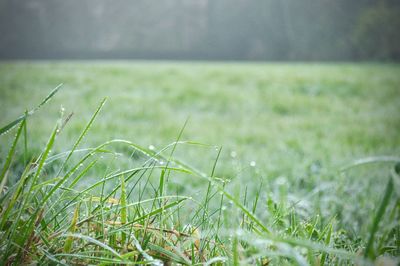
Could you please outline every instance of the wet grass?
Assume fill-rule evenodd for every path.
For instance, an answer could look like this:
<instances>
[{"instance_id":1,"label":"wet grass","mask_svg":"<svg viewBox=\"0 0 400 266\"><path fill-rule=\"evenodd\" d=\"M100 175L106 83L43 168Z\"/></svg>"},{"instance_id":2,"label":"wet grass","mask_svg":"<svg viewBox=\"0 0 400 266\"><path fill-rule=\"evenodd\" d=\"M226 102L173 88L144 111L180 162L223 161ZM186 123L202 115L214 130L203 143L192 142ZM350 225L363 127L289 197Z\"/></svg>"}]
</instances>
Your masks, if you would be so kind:
<instances>
[{"instance_id":1,"label":"wet grass","mask_svg":"<svg viewBox=\"0 0 400 266\"><path fill-rule=\"evenodd\" d=\"M173 263L192 264L221 261L237 264L326 264L366 263L377 260L397 261L399 256L399 225L398 172L393 168L398 161L400 139L399 134L400 79L398 65L316 64L242 64L85 62L20 63L1 63L0 70L2 126L22 115L11 133L1 135L2 195L2 263L53 262L68 264L109 263ZM25 110L31 110L60 82L65 83L55 97L31 116L23 116ZM109 97L99 116L95 107L104 96Z\"/></svg>"}]
</instances>

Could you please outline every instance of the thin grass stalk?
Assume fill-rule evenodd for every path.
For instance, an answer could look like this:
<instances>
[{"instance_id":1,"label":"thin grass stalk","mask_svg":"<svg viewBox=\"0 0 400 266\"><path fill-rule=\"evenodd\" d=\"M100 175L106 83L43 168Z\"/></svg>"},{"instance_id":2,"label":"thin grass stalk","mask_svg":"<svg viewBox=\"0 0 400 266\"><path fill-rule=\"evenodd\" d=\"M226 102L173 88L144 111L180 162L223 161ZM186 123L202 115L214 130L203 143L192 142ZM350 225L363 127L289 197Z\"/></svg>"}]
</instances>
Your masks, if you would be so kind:
<instances>
[{"instance_id":1,"label":"thin grass stalk","mask_svg":"<svg viewBox=\"0 0 400 266\"><path fill-rule=\"evenodd\" d=\"M389 204L391 196L393 192L393 182L392 177L389 177L389 178L384 194L384 196L380 204L377 212L375 216L371 227L369 240L368 240L365 251L364 256L366 258L374 259L375 258L375 254L373 248L375 235L378 229L379 225L379 224L383 218L386 209Z\"/></svg>"}]
</instances>

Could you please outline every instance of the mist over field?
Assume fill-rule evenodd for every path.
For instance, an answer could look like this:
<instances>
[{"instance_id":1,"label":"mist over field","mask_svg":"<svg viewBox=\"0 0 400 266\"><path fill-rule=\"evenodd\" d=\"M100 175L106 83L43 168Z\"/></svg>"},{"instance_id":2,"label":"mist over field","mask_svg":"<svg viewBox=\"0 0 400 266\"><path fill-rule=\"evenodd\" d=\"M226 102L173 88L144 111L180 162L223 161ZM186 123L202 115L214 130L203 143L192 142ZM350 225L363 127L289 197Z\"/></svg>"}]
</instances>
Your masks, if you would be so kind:
<instances>
[{"instance_id":1,"label":"mist over field","mask_svg":"<svg viewBox=\"0 0 400 266\"><path fill-rule=\"evenodd\" d=\"M400 2L395 0L359 0L355 1L337 0L207 0L186 1L180 0L155 1L105 0L29 0L0 0L0 58L7 59L17 58L54 59L95 59L148 59L245 60L325 61L374 60L400 60L400 38L398 33L400 26Z\"/></svg>"}]
</instances>

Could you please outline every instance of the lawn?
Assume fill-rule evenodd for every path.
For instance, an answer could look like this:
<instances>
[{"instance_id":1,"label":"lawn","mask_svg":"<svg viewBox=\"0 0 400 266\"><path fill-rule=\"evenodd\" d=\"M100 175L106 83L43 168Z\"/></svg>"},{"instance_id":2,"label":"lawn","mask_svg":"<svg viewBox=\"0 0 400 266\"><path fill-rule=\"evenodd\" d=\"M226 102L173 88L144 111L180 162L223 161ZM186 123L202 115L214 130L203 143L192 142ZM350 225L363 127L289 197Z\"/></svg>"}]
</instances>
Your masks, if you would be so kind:
<instances>
[{"instance_id":1,"label":"lawn","mask_svg":"<svg viewBox=\"0 0 400 266\"><path fill-rule=\"evenodd\" d=\"M32 123L41 125L28 127L38 147L42 147L59 114L60 106L64 108L66 113L75 112L66 131L66 142L81 129L103 97L108 97L107 103L93 128L88 145L97 144L107 139L118 138L128 139L145 146L161 147L175 140L186 119L189 119L182 138L223 147L223 162L229 163L232 152L245 166L255 161L259 169L268 173L283 172L289 175L305 171L307 167L316 162L325 167L339 167L355 159L369 156L398 154L400 149L400 119L399 115L400 97L400 67L395 65L319 64L255 64L157 63L126 62L108 63L55 62L51 63L1 63L0 68L1 97L0 102L1 124L5 124L24 110L32 107L47 95L49 91L60 83L64 84L61 91L43 111L37 114ZM191 162L197 159L198 150L188 157Z\"/></svg>"},{"instance_id":2,"label":"lawn","mask_svg":"<svg viewBox=\"0 0 400 266\"><path fill-rule=\"evenodd\" d=\"M321 236L317 241L324 241L327 223L335 227L333 248L341 248L354 253L361 253L370 236L374 217L393 167L393 162L374 163L355 167L343 172L342 168L362 158L400 155L400 66L387 64L291 64L281 63L259 64L254 63L124 62L90 62L4 62L0 64L0 125L3 126L36 105L58 84L63 83L60 91L27 122L30 155L37 156L46 144L62 109L65 117L73 111L73 116L64 128L52 150L54 154L70 149L103 98L107 96L107 101L80 147L93 147L112 139L124 139L156 151L175 141L184 126L180 140L193 141L192 145L178 145L174 153L175 157L207 174L211 173L220 147L222 147L214 175L231 181L226 189L247 207L259 199L260 207L253 210L268 227L272 227L280 234L312 239L313 231L307 235L295 231L318 227ZM399 258L399 229L396 222L399 205L394 196L385 210L391 214L381 216L384 226L378 228L376 248L373 258L383 253ZM168 190L191 195L200 201L207 192L207 182L177 177L168 184ZM2 166L14 134L1 135L0 161ZM110 164L117 169L131 164L122 159L120 166L115 158L95 170L93 175L102 175ZM15 165L9 180L17 180L22 168L22 145ZM241 243L238 257L242 259L253 256L247 245ZM233 241L233 254L223 254L235 261L237 243ZM221 209L218 201L210 204L210 209ZM310 264L315 262L308 252L305 256ZM301 260L289 258L290 263L296 262L301 264ZM122 146L117 152L126 152ZM299 220L294 222L294 212Z\"/></svg>"}]
</instances>

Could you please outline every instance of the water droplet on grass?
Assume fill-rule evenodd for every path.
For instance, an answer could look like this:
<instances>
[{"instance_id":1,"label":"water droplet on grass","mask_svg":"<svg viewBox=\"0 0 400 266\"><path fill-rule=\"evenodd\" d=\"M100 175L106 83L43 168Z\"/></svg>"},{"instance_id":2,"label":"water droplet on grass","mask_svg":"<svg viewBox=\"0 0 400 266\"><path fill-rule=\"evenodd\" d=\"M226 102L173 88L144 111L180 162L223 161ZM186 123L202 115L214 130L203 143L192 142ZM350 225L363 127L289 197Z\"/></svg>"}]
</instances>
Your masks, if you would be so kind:
<instances>
[{"instance_id":1,"label":"water droplet on grass","mask_svg":"<svg viewBox=\"0 0 400 266\"><path fill-rule=\"evenodd\" d=\"M288 181L287 181L286 177L282 176L279 177L275 180L277 181L275 181L278 186L281 186L287 184Z\"/></svg>"},{"instance_id":2,"label":"water droplet on grass","mask_svg":"<svg viewBox=\"0 0 400 266\"><path fill-rule=\"evenodd\" d=\"M256 162L255 161L251 161L250 164L251 167L255 167L256 166Z\"/></svg>"},{"instance_id":3,"label":"water droplet on grass","mask_svg":"<svg viewBox=\"0 0 400 266\"><path fill-rule=\"evenodd\" d=\"M151 150L155 150L155 146L153 145L149 145L148 149Z\"/></svg>"}]
</instances>

